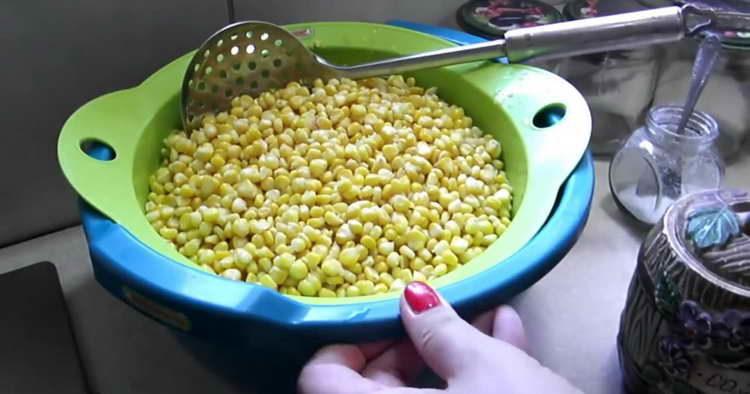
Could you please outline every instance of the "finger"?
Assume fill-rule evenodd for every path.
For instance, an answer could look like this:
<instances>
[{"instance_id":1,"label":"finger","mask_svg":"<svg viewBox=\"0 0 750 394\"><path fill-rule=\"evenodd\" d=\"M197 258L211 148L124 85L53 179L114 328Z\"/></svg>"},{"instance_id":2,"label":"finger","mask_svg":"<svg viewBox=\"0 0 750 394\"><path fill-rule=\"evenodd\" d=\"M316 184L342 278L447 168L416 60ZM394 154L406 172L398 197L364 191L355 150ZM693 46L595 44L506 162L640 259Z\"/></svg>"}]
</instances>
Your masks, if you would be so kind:
<instances>
[{"instance_id":1,"label":"finger","mask_svg":"<svg viewBox=\"0 0 750 394\"><path fill-rule=\"evenodd\" d=\"M418 388L402 387L397 388L391 388L387 390L387 394L447 394L448 392L444 390L438 389L428 389ZM386 392L382 393L376 393L379 394L386 394Z\"/></svg>"},{"instance_id":2,"label":"finger","mask_svg":"<svg viewBox=\"0 0 750 394\"><path fill-rule=\"evenodd\" d=\"M347 394L368 393L382 389L383 385L369 380L361 376L359 372L365 367L366 359L358 347L353 345L333 345L319 350L303 369L298 380L298 391L303 394Z\"/></svg>"},{"instance_id":3,"label":"finger","mask_svg":"<svg viewBox=\"0 0 750 394\"><path fill-rule=\"evenodd\" d=\"M479 316L474 319L471 324L481 332L489 336L492 336L494 322L496 311L496 309L492 309L492 310L485 312Z\"/></svg>"},{"instance_id":4,"label":"finger","mask_svg":"<svg viewBox=\"0 0 750 394\"><path fill-rule=\"evenodd\" d=\"M389 388L386 392L382 392L374 393L372 394L448 394L448 392L444 390L438 389L428 389L418 388L402 387L397 388Z\"/></svg>"},{"instance_id":5,"label":"finger","mask_svg":"<svg viewBox=\"0 0 750 394\"><path fill-rule=\"evenodd\" d=\"M367 360L357 345L332 345L320 349L306 365L330 364L343 366L359 373L365 366Z\"/></svg>"},{"instance_id":6,"label":"finger","mask_svg":"<svg viewBox=\"0 0 750 394\"><path fill-rule=\"evenodd\" d=\"M527 338L522 320L516 311L511 306L502 306L497 309L494 318L492 332L492 336L508 343L526 352L528 348Z\"/></svg>"},{"instance_id":7,"label":"finger","mask_svg":"<svg viewBox=\"0 0 750 394\"><path fill-rule=\"evenodd\" d=\"M395 345L396 342L393 340L386 340L382 341L364 344L358 345L361 352L367 361L371 360L378 357L391 347Z\"/></svg>"},{"instance_id":8,"label":"finger","mask_svg":"<svg viewBox=\"0 0 750 394\"><path fill-rule=\"evenodd\" d=\"M415 379L418 374L424 369L424 363L409 339L408 338L399 342L369 363L362 374L365 377L389 387L396 387L405 386Z\"/></svg>"},{"instance_id":9,"label":"finger","mask_svg":"<svg viewBox=\"0 0 750 394\"><path fill-rule=\"evenodd\" d=\"M427 284L420 282L412 282L405 288L404 295L401 300L401 316L405 327L416 349L430 368L444 380L449 381L463 371L469 369L481 359L483 352L491 338L483 335L476 329L460 318L438 293Z\"/></svg>"}]
</instances>

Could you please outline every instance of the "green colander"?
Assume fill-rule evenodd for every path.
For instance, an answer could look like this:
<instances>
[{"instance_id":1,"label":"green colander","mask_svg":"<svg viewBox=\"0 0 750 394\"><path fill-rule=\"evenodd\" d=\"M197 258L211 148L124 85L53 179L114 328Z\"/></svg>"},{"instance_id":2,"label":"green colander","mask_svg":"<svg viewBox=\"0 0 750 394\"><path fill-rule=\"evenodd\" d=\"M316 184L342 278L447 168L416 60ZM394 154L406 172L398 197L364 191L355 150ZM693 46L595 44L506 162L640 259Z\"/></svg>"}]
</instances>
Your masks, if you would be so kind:
<instances>
[{"instance_id":1,"label":"green colander","mask_svg":"<svg viewBox=\"0 0 750 394\"><path fill-rule=\"evenodd\" d=\"M412 74L423 87L436 86L440 97L465 109L479 127L501 142L508 180L513 187L513 221L504 234L483 253L465 265L433 282L437 288L467 278L503 261L524 246L538 231L551 213L561 186L583 156L589 141L591 125L590 113L582 96L564 80L547 71L521 65L508 65L487 61L421 71ZM59 139L58 154L64 174L80 196L88 203L153 250L180 264L195 267L194 263L180 254L151 227L144 214L144 207L148 192L148 178L160 165L160 153L165 136L180 126L180 86L192 53L181 57L162 68L137 87L108 94L93 100L75 112L65 124ZM287 29L307 32L302 41L320 55L334 63L352 64L448 47L454 44L439 38L397 27L369 23L332 22L289 25ZM340 299L293 297L300 302L310 304L343 304L397 298L397 293L370 296ZM85 147L92 142L109 146L116 156L110 160L98 160L88 155Z\"/></svg>"}]
</instances>

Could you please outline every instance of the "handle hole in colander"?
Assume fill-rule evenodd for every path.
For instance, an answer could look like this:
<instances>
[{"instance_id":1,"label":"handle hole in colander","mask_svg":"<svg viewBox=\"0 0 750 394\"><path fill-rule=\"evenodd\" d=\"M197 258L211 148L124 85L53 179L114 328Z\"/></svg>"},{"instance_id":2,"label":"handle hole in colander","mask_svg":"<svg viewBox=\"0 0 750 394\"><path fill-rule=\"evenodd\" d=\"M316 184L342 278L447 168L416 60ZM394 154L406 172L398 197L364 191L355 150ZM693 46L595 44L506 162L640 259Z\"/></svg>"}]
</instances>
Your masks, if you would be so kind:
<instances>
[{"instance_id":1,"label":"handle hole in colander","mask_svg":"<svg viewBox=\"0 0 750 394\"><path fill-rule=\"evenodd\" d=\"M84 153L93 158L97 160L104 161L110 161L116 158L116 153L114 149L108 144L102 141L97 139L90 138L84 140L80 142L80 148Z\"/></svg>"},{"instance_id":2,"label":"handle hole in colander","mask_svg":"<svg viewBox=\"0 0 750 394\"><path fill-rule=\"evenodd\" d=\"M565 105L558 103L548 105L539 110L535 115L533 119L533 124L538 128L548 128L560 122L564 118L566 113L566 109Z\"/></svg>"}]
</instances>

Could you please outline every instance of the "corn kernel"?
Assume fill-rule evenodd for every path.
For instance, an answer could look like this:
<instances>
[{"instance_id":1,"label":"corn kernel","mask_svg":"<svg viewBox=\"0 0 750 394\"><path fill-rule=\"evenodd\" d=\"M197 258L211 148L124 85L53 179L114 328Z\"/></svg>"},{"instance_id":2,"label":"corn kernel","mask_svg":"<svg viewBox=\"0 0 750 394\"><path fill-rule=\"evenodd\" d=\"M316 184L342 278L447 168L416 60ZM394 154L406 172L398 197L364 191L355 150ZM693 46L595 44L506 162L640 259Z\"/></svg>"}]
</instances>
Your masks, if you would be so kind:
<instances>
[{"instance_id":1,"label":"corn kernel","mask_svg":"<svg viewBox=\"0 0 750 394\"><path fill-rule=\"evenodd\" d=\"M411 230L406 233L406 241L409 248L413 251L418 251L423 249L429 237L424 232L417 230Z\"/></svg>"},{"instance_id":2,"label":"corn kernel","mask_svg":"<svg viewBox=\"0 0 750 394\"><path fill-rule=\"evenodd\" d=\"M302 279L297 286L297 288L302 295L307 296L311 296L315 295L317 290L316 289L314 285L307 279Z\"/></svg>"},{"instance_id":3,"label":"corn kernel","mask_svg":"<svg viewBox=\"0 0 750 394\"><path fill-rule=\"evenodd\" d=\"M329 276L338 276L343 272L343 268L340 262L332 259L328 259L323 262L321 266L324 273Z\"/></svg>"},{"instance_id":4,"label":"corn kernel","mask_svg":"<svg viewBox=\"0 0 750 394\"><path fill-rule=\"evenodd\" d=\"M177 229L165 227L161 227L163 228L159 229L159 234L163 237L168 240L173 240L177 237L178 233Z\"/></svg>"},{"instance_id":5,"label":"corn kernel","mask_svg":"<svg viewBox=\"0 0 750 394\"><path fill-rule=\"evenodd\" d=\"M277 266L275 266L270 269L268 273L274 281L274 282L278 284L282 284L286 280L289 272Z\"/></svg>"},{"instance_id":6,"label":"corn kernel","mask_svg":"<svg viewBox=\"0 0 750 394\"><path fill-rule=\"evenodd\" d=\"M464 254L467 250L469 247L469 242L462 238L456 237L455 236L451 242L450 247L453 252L459 255Z\"/></svg>"},{"instance_id":7,"label":"corn kernel","mask_svg":"<svg viewBox=\"0 0 750 394\"><path fill-rule=\"evenodd\" d=\"M360 296L361 293L360 288L354 285L351 285L346 288L346 296L349 297L355 297Z\"/></svg>"},{"instance_id":8,"label":"corn kernel","mask_svg":"<svg viewBox=\"0 0 750 394\"><path fill-rule=\"evenodd\" d=\"M242 279L242 274L240 270L232 268L222 271L221 276L222 276L229 279L238 281Z\"/></svg>"},{"instance_id":9,"label":"corn kernel","mask_svg":"<svg viewBox=\"0 0 750 394\"><path fill-rule=\"evenodd\" d=\"M298 280L302 279L307 276L308 272L308 266L303 262L298 260L298 261L293 262L289 270L289 275L293 278Z\"/></svg>"},{"instance_id":10,"label":"corn kernel","mask_svg":"<svg viewBox=\"0 0 750 394\"><path fill-rule=\"evenodd\" d=\"M337 296L335 292L329 289L325 288L321 288L318 293L319 298L320 297L327 298L334 298Z\"/></svg>"},{"instance_id":11,"label":"corn kernel","mask_svg":"<svg viewBox=\"0 0 750 394\"><path fill-rule=\"evenodd\" d=\"M359 290L359 294L364 295L370 295L375 293L375 288L374 290L375 285L372 281L368 280L360 280L355 283L355 285Z\"/></svg>"},{"instance_id":12,"label":"corn kernel","mask_svg":"<svg viewBox=\"0 0 750 394\"><path fill-rule=\"evenodd\" d=\"M278 287L277 283L275 282L269 274L261 274L258 278L258 283L262 285L263 286L270 288L275 289Z\"/></svg>"},{"instance_id":13,"label":"corn kernel","mask_svg":"<svg viewBox=\"0 0 750 394\"><path fill-rule=\"evenodd\" d=\"M354 266L358 261L360 257L360 251L355 248L347 248L343 250L339 255L339 259L341 263L344 267L350 268Z\"/></svg>"},{"instance_id":14,"label":"corn kernel","mask_svg":"<svg viewBox=\"0 0 750 394\"><path fill-rule=\"evenodd\" d=\"M293 255L289 253L284 253L274 258L273 263L274 261L274 265L284 270L289 270L291 267L295 259Z\"/></svg>"},{"instance_id":15,"label":"corn kernel","mask_svg":"<svg viewBox=\"0 0 750 394\"><path fill-rule=\"evenodd\" d=\"M183 246L182 252L185 256L190 257L195 256L200 246L200 240L196 239L193 239L189 241Z\"/></svg>"}]
</instances>

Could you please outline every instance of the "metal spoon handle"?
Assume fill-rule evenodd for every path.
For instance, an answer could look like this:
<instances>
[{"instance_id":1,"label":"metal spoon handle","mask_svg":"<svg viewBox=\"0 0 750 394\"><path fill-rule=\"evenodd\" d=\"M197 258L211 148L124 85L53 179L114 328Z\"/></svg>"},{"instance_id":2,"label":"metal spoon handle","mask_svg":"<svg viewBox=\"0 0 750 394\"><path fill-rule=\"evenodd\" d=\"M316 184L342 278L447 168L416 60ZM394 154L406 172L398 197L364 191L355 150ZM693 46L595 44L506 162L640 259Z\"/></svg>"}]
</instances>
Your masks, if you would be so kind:
<instances>
[{"instance_id":1,"label":"metal spoon handle","mask_svg":"<svg viewBox=\"0 0 750 394\"><path fill-rule=\"evenodd\" d=\"M681 40L685 36L686 28L681 8L675 6L622 14L512 30L506 33L505 39L445 49L348 67L335 67L345 77L356 78L401 73L427 68L438 67L506 56L511 62L520 62L532 59L545 59L556 58L621 49L626 49Z\"/></svg>"},{"instance_id":2,"label":"metal spoon handle","mask_svg":"<svg viewBox=\"0 0 750 394\"><path fill-rule=\"evenodd\" d=\"M683 133L685 128L692 113L710 76L712 70L721 50L721 42L719 38L712 34L708 34L702 41L696 56L692 72L691 85L676 133Z\"/></svg>"},{"instance_id":3,"label":"metal spoon handle","mask_svg":"<svg viewBox=\"0 0 750 394\"><path fill-rule=\"evenodd\" d=\"M347 67L330 65L344 77L355 79L377 76L403 73L417 70L491 59L506 56L506 47L505 40L501 39L427 52Z\"/></svg>"},{"instance_id":4,"label":"metal spoon handle","mask_svg":"<svg viewBox=\"0 0 750 394\"><path fill-rule=\"evenodd\" d=\"M518 62L530 59L549 59L640 47L678 41L685 37L686 28L681 7L674 6L608 16L584 19L569 22L510 30L505 34L508 58L512 62Z\"/></svg>"}]
</instances>

